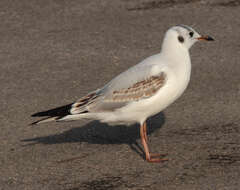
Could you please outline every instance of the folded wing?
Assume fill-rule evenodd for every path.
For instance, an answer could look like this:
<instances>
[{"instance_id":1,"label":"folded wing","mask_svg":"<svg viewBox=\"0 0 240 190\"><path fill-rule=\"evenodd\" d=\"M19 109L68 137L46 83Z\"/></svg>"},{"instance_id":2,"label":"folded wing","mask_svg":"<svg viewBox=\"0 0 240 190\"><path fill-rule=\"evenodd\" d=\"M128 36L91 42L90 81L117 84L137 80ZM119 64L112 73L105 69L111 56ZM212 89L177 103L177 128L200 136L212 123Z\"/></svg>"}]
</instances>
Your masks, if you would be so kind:
<instances>
[{"instance_id":1,"label":"folded wing","mask_svg":"<svg viewBox=\"0 0 240 190\"><path fill-rule=\"evenodd\" d=\"M166 82L167 76L166 78L166 73L162 72L160 74L148 77L149 78L144 79L132 84L128 87L123 88L114 90L105 94L104 94L101 89L96 92L91 93L84 97L80 99L75 103L72 105L72 109L69 111L73 114L76 114L90 112L104 112L113 111L122 107L129 103L134 101L138 101L155 95L161 88Z\"/></svg>"}]
</instances>

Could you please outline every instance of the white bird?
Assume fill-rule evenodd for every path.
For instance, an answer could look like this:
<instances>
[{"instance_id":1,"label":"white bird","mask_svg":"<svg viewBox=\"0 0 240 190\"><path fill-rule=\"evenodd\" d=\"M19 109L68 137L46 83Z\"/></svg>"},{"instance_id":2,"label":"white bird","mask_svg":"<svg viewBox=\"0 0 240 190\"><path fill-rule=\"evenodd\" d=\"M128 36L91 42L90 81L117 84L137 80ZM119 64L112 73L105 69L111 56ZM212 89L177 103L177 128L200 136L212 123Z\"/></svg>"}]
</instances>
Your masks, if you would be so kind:
<instances>
[{"instance_id":1,"label":"white bird","mask_svg":"<svg viewBox=\"0 0 240 190\"><path fill-rule=\"evenodd\" d=\"M33 114L32 116L49 116L32 124L38 124L53 121L64 121L86 119L98 120L102 122L114 125L117 124L128 124L140 123L140 134L145 153L146 160L150 162L160 162L168 159L161 159L159 155L150 153L147 143L147 138L146 119L162 111L182 95L188 84L190 79L191 69L191 62L189 52L189 50L194 43L201 40L212 41L214 40L209 36L202 36L189 26L183 25L178 25L170 28L166 33L162 45L160 53L149 57L145 59L138 64L130 68L117 76L104 86L88 94L75 102L71 104L50 110Z\"/></svg>"}]
</instances>

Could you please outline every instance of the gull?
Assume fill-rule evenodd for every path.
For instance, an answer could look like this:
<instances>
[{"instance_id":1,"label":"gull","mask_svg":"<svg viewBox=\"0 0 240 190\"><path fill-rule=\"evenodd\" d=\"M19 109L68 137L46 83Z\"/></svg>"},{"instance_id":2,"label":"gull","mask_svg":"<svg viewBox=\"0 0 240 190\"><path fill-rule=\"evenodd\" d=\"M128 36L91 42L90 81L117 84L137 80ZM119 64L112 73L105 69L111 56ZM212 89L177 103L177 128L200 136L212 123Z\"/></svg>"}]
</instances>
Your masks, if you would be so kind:
<instances>
[{"instance_id":1,"label":"gull","mask_svg":"<svg viewBox=\"0 0 240 190\"><path fill-rule=\"evenodd\" d=\"M202 41L213 41L214 39L209 36L202 36L191 27L184 25L177 25L168 29L163 40L160 53L153 55L149 57L115 77L103 87L89 93L75 102L71 104L53 109L33 114L32 116L46 116L45 118L31 124L38 124L53 121L65 121L85 119L96 120L113 125L129 125L137 123L140 125L140 131L141 141L144 148L145 157L148 162L159 162L168 160L163 157L162 159L160 154L153 154L149 152L146 119L162 111L182 95L189 83L191 71L191 62L189 50L195 42Z\"/></svg>"}]
</instances>

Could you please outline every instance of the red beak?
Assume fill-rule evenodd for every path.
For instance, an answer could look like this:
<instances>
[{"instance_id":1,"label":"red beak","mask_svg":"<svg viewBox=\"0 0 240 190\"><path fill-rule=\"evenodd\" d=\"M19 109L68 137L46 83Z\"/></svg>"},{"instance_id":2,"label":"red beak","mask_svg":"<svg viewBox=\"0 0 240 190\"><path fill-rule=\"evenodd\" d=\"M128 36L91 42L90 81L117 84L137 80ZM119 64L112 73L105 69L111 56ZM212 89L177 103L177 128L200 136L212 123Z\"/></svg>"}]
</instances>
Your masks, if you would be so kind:
<instances>
[{"instance_id":1,"label":"red beak","mask_svg":"<svg viewBox=\"0 0 240 190\"><path fill-rule=\"evenodd\" d=\"M202 36L196 39L199 40L210 41L214 41L214 39L212 37L208 36Z\"/></svg>"}]
</instances>

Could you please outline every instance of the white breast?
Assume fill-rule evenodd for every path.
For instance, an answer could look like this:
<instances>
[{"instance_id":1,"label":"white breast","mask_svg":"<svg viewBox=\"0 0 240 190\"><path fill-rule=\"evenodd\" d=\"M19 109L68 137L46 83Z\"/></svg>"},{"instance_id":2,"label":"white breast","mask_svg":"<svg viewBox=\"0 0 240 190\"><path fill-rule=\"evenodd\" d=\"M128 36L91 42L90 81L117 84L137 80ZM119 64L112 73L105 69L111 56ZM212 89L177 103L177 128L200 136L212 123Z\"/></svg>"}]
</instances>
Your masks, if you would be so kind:
<instances>
[{"instance_id":1,"label":"white breast","mask_svg":"<svg viewBox=\"0 0 240 190\"><path fill-rule=\"evenodd\" d=\"M122 110L123 117L129 117L129 120L133 119L134 120L138 120L135 122L140 122L140 123L144 122L147 118L160 112L163 110L180 97L187 87L190 79L191 69L191 67L190 58L189 61L182 63L177 63L180 65L176 66L176 64L173 69L171 66L169 67L164 68L164 72L166 73L167 77L167 81L165 85L157 92L157 94L150 98L135 102L126 107ZM125 113L129 113L127 115L123 114Z\"/></svg>"},{"instance_id":2,"label":"white breast","mask_svg":"<svg viewBox=\"0 0 240 190\"><path fill-rule=\"evenodd\" d=\"M176 57L172 57L165 59L165 56L160 58L162 64L158 64L156 59L156 69L155 67L150 75L154 75L154 72L164 72L167 78L166 83L158 91L154 96L139 101L133 102L124 107L119 109L114 112L112 112L111 117L108 113L108 117L104 117L103 122L112 123L120 123L129 124L138 122L139 123L143 123L147 118L160 112L166 108L178 98L182 95L188 84L190 79L191 69L191 63L189 55L187 50L186 55L181 54L181 58L177 59ZM150 62L153 63L153 61Z\"/></svg>"}]
</instances>

